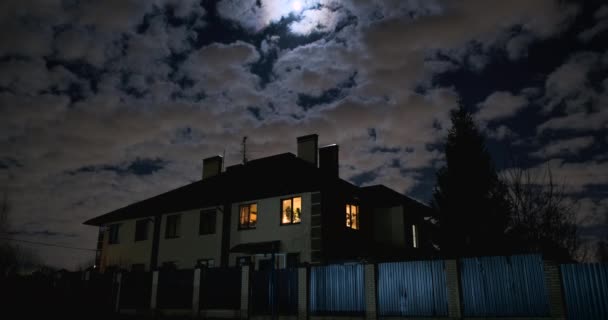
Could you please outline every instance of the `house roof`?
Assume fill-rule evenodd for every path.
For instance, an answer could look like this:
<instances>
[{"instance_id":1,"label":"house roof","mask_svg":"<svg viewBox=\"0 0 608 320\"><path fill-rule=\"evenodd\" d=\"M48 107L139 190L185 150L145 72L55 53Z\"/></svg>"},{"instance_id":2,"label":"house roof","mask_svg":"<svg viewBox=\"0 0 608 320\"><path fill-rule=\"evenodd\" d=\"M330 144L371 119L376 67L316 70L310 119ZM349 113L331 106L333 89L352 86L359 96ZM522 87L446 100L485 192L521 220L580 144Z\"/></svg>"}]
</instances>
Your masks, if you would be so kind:
<instances>
[{"instance_id":1,"label":"house roof","mask_svg":"<svg viewBox=\"0 0 608 320\"><path fill-rule=\"evenodd\" d=\"M307 161L301 159L291 153L284 153L250 161L243 165L228 166L226 171L219 174L132 204L85 221L84 224L97 226L112 222L208 207L217 206L232 202L239 202L304 192L319 191L323 187L327 187L352 191L357 190L361 191L363 196L382 203L403 204L429 208L382 185L359 188L344 180L334 175L326 173Z\"/></svg>"},{"instance_id":2,"label":"house roof","mask_svg":"<svg viewBox=\"0 0 608 320\"><path fill-rule=\"evenodd\" d=\"M337 177L324 174L313 165L297 157L290 152L250 161L245 164L228 167L226 171L218 175L201 180L153 197L132 204L86 221L84 224L91 225L100 225L110 222L207 207L222 205L228 202L236 202L311 191L318 191L320 187L334 184L338 187L346 187L357 188L351 184Z\"/></svg>"},{"instance_id":3,"label":"house roof","mask_svg":"<svg viewBox=\"0 0 608 320\"><path fill-rule=\"evenodd\" d=\"M372 204L379 207L398 205L403 205L407 208L412 209L417 209L412 211L419 212L422 216L432 216L432 209L426 205L420 202L410 198L383 185L374 185L361 188L361 191L364 197Z\"/></svg>"}]
</instances>

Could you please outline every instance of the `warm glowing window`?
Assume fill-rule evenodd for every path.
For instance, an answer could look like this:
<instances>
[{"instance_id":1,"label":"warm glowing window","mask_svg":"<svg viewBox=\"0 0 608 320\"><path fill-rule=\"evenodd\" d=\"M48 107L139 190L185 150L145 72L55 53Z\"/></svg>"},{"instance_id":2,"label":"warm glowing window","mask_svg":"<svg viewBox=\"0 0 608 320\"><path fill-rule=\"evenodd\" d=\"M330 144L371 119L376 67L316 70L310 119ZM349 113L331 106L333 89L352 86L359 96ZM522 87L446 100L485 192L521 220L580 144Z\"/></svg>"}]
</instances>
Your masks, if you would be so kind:
<instances>
[{"instance_id":1,"label":"warm glowing window","mask_svg":"<svg viewBox=\"0 0 608 320\"><path fill-rule=\"evenodd\" d=\"M302 202L302 197L292 197L294 198L283 199L281 202L281 224L296 224L301 222Z\"/></svg>"},{"instance_id":2,"label":"warm glowing window","mask_svg":"<svg viewBox=\"0 0 608 320\"><path fill-rule=\"evenodd\" d=\"M412 225L412 240L413 240L412 244L414 248L418 248L418 229L416 225Z\"/></svg>"},{"instance_id":3,"label":"warm glowing window","mask_svg":"<svg viewBox=\"0 0 608 320\"><path fill-rule=\"evenodd\" d=\"M240 208L239 229L246 229L255 228L257 221L257 203L252 203L254 204L241 205Z\"/></svg>"},{"instance_id":4,"label":"warm glowing window","mask_svg":"<svg viewBox=\"0 0 608 320\"><path fill-rule=\"evenodd\" d=\"M349 228L353 229L358 230L360 226L359 223L359 207L360 206L347 204L346 207L346 226Z\"/></svg>"}]
</instances>

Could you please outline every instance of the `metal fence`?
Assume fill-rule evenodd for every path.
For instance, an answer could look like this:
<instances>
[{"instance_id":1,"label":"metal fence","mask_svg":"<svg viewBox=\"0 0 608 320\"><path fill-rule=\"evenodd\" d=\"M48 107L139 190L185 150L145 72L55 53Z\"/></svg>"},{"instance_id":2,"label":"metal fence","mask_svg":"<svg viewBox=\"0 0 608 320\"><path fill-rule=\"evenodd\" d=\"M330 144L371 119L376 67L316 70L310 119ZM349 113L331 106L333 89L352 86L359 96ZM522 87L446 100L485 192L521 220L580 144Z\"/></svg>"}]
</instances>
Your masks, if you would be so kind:
<instances>
[{"instance_id":1,"label":"metal fence","mask_svg":"<svg viewBox=\"0 0 608 320\"><path fill-rule=\"evenodd\" d=\"M280 269L273 272L269 270L255 271L251 272L251 283L250 298L253 314L271 314L274 308L276 314L292 315L297 313L298 283L297 269Z\"/></svg>"},{"instance_id":2,"label":"metal fence","mask_svg":"<svg viewBox=\"0 0 608 320\"><path fill-rule=\"evenodd\" d=\"M312 267L310 274L310 309L312 314L362 314L365 310L364 273L364 265L329 265L327 266Z\"/></svg>"},{"instance_id":3,"label":"metal fence","mask_svg":"<svg viewBox=\"0 0 608 320\"><path fill-rule=\"evenodd\" d=\"M241 287L241 269L237 267L232 268L201 268L200 303L199 307L202 309L231 309L233 310L240 309Z\"/></svg>"},{"instance_id":4,"label":"metal fence","mask_svg":"<svg viewBox=\"0 0 608 320\"><path fill-rule=\"evenodd\" d=\"M465 316L548 316L550 311L544 278L543 263L541 255L519 255L521 256L468 258L460 261L460 267L463 312Z\"/></svg>"},{"instance_id":5,"label":"metal fence","mask_svg":"<svg viewBox=\"0 0 608 320\"><path fill-rule=\"evenodd\" d=\"M447 290L444 263L441 259L434 261L420 261L404 262L382 263L378 265L378 311L381 316L448 316Z\"/></svg>"},{"instance_id":6,"label":"metal fence","mask_svg":"<svg viewBox=\"0 0 608 320\"><path fill-rule=\"evenodd\" d=\"M192 304L194 270L189 270L164 270L159 272L157 296L157 304L160 309L167 309L191 308Z\"/></svg>"},{"instance_id":7,"label":"metal fence","mask_svg":"<svg viewBox=\"0 0 608 320\"><path fill-rule=\"evenodd\" d=\"M120 304L121 308L136 309L148 308L150 306L152 281L152 273L140 271L141 272L131 272L122 274L122 279L120 299Z\"/></svg>"},{"instance_id":8,"label":"metal fence","mask_svg":"<svg viewBox=\"0 0 608 320\"><path fill-rule=\"evenodd\" d=\"M569 319L608 319L608 264L567 264L561 265L562 281L567 312Z\"/></svg>"}]
</instances>

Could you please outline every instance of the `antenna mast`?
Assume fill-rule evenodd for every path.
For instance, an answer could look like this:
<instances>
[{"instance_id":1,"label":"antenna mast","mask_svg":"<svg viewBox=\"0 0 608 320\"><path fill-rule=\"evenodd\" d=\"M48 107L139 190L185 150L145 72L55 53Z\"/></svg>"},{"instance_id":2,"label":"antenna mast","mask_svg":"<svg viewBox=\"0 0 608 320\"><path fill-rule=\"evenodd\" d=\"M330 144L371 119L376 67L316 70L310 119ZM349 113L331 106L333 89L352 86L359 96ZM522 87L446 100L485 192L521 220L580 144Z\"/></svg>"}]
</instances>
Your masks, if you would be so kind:
<instances>
[{"instance_id":1,"label":"antenna mast","mask_svg":"<svg viewBox=\"0 0 608 320\"><path fill-rule=\"evenodd\" d=\"M242 142L242 150L243 164L246 164L247 162L247 152L246 148L247 136L244 136Z\"/></svg>"}]
</instances>

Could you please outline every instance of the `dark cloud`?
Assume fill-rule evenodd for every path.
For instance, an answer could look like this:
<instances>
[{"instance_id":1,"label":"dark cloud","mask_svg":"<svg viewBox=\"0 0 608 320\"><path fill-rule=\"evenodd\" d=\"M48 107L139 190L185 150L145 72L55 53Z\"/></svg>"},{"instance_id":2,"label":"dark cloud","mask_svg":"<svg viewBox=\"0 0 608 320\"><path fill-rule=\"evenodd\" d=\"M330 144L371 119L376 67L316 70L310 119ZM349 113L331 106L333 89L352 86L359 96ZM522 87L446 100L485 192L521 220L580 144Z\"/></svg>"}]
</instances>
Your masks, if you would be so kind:
<instances>
[{"instance_id":1,"label":"dark cloud","mask_svg":"<svg viewBox=\"0 0 608 320\"><path fill-rule=\"evenodd\" d=\"M341 144L341 176L363 185L382 183L426 201L431 191L434 169L442 163L441 143L449 127L449 111L461 104L476 110L478 119L493 141L517 138L534 144L519 143L535 167L551 161L557 172L573 183L573 194L608 184L605 158L572 159L573 154L599 149L607 143L589 131L606 131L607 53L596 48L604 33L605 8L589 8L554 0L489 2L480 0L454 1L360 1L302 0L300 9L287 0L201 2L169 0L116 0L108 1L5 1L0 4L0 112L5 116L0 119L0 182L8 187L17 229L30 240L40 236L39 230L54 230L68 244L95 243L96 231L79 224L87 219L200 178L200 158L225 152L227 165L239 162L241 137L247 135L252 159L295 149L296 136L317 132L322 142ZM537 49L565 35L575 40L577 47L559 55ZM54 264L73 265L84 258L44 251L45 257ZM570 29L577 17L589 11L597 11L590 23ZM525 64L539 57L555 62L538 68ZM598 205L587 205L591 216ZM558 131L560 139L549 137Z\"/></svg>"}]
</instances>

